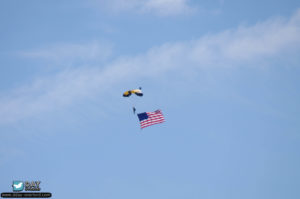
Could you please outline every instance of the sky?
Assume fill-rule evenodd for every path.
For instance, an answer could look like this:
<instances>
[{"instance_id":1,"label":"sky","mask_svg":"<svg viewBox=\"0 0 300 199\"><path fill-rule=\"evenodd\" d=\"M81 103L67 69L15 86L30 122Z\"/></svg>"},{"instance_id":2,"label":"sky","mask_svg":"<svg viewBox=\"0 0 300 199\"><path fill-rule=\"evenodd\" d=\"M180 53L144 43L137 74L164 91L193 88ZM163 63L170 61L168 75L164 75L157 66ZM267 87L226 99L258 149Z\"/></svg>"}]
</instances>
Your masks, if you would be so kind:
<instances>
[{"instance_id":1,"label":"sky","mask_svg":"<svg viewBox=\"0 0 300 199\"><path fill-rule=\"evenodd\" d=\"M51 192L54 198L129 199L179 199L183 198L194 199L300 199L300 10L300 0L254 0L250 1L224 0L76 0L72 1L34 0L19 1L15 0L0 0L0 180L0 192L11 192L12 180L33 181L39 180L42 191ZM133 105L139 113L161 109L167 121L141 130L137 116L132 113ZM124 91L142 87L144 97L132 96L128 98L121 97Z\"/></svg>"}]
</instances>

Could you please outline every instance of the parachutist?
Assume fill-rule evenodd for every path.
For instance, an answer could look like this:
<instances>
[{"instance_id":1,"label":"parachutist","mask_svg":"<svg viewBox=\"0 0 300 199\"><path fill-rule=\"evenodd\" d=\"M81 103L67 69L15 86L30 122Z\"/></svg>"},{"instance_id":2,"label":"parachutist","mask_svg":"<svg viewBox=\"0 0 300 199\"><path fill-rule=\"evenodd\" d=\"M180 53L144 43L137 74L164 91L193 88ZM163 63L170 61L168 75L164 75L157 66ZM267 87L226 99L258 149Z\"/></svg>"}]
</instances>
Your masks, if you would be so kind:
<instances>
[{"instance_id":1,"label":"parachutist","mask_svg":"<svg viewBox=\"0 0 300 199\"><path fill-rule=\"evenodd\" d=\"M134 108L133 106L133 112L135 115L136 110L135 106Z\"/></svg>"}]
</instances>

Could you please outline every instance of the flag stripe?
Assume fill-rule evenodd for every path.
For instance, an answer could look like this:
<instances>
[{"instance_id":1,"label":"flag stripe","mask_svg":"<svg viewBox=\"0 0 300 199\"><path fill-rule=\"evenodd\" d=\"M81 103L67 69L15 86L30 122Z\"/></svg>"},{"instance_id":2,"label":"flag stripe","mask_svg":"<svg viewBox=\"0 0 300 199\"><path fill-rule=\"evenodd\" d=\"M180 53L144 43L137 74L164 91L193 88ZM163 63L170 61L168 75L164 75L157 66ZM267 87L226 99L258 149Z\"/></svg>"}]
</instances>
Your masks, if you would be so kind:
<instances>
[{"instance_id":1,"label":"flag stripe","mask_svg":"<svg viewBox=\"0 0 300 199\"><path fill-rule=\"evenodd\" d=\"M144 120L144 121L155 121L155 120L163 120L164 118L151 118L149 117L147 120ZM149 118L150 118L150 119ZM143 122L143 121L142 122Z\"/></svg>"},{"instance_id":2,"label":"flag stripe","mask_svg":"<svg viewBox=\"0 0 300 199\"><path fill-rule=\"evenodd\" d=\"M164 121L164 119L160 119L156 120L143 121L140 123L151 123L159 121L157 122L161 121Z\"/></svg>"},{"instance_id":3,"label":"flag stripe","mask_svg":"<svg viewBox=\"0 0 300 199\"><path fill-rule=\"evenodd\" d=\"M163 123L165 121L162 121L154 123L142 124L142 127L145 127L150 126L154 124Z\"/></svg>"},{"instance_id":4,"label":"flag stripe","mask_svg":"<svg viewBox=\"0 0 300 199\"><path fill-rule=\"evenodd\" d=\"M141 124L142 128L144 126L150 126L154 124L163 123L165 121L161 121L159 122L151 123Z\"/></svg>"}]
</instances>

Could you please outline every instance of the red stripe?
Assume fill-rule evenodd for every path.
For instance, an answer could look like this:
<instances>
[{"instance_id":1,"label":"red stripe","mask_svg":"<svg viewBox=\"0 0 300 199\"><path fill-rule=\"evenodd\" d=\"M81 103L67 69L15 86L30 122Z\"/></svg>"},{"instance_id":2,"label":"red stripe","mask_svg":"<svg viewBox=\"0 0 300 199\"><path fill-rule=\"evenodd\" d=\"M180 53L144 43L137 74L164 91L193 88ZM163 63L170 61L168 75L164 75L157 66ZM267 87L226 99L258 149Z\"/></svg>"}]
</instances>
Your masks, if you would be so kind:
<instances>
[{"instance_id":1,"label":"red stripe","mask_svg":"<svg viewBox=\"0 0 300 199\"><path fill-rule=\"evenodd\" d=\"M159 120L163 120L165 119L161 117L159 118L153 118L141 121L142 122L154 121Z\"/></svg>"},{"instance_id":2,"label":"red stripe","mask_svg":"<svg viewBox=\"0 0 300 199\"><path fill-rule=\"evenodd\" d=\"M158 121L160 122L150 123L141 124L141 126L149 126L154 124L163 123L165 121Z\"/></svg>"},{"instance_id":3,"label":"red stripe","mask_svg":"<svg viewBox=\"0 0 300 199\"><path fill-rule=\"evenodd\" d=\"M143 121L140 123L151 123L159 121L164 121L164 119L159 119L155 120Z\"/></svg>"},{"instance_id":4,"label":"red stripe","mask_svg":"<svg viewBox=\"0 0 300 199\"><path fill-rule=\"evenodd\" d=\"M145 125L141 125L141 128L147 127L155 124L163 123L163 120L162 122L154 123Z\"/></svg>"},{"instance_id":5,"label":"red stripe","mask_svg":"<svg viewBox=\"0 0 300 199\"><path fill-rule=\"evenodd\" d=\"M143 128L156 124L162 123L164 122L160 122L158 123L150 124L146 125L142 125L141 128Z\"/></svg>"}]
</instances>

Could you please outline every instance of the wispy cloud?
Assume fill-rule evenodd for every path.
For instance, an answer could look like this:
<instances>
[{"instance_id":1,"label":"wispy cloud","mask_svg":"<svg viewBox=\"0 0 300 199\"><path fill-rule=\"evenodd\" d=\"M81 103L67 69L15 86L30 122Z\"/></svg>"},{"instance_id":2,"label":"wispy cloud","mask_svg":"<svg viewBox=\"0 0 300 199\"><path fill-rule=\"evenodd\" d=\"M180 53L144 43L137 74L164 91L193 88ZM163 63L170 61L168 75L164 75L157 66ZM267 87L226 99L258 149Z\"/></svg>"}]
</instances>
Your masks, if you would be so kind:
<instances>
[{"instance_id":1,"label":"wispy cloud","mask_svg":"<svg viewBox=\"0 0 300 199\"><path fill-rule=\"evenodd\" d=\"M88 67L65 70L54 76L38 79L30 85L1 95L6 97L0 98L0 119L1 123L8 123L17 121L40 113L70 105L76 101L102 94L109 89L121 84L130 78L157 77L157 75L164 75L170 72L181 73L188 70L196 71L200 68L209 70L211 68L228 66L233 67L238 67L247 66L251 63L259 62L262 59L267 60L279 56L283 52L293 51L294 52L300 49L300 10L288 20L280 18L268 20L249 27L239 27L235 29L225 31L218 34L204 36L196 40L184 42L169 43L150 49L145 53L132 57L121 57L107 64L104 68L92 67ZM77 52L69 56L71 57L76 56Z\"/></svg>"},{"instance_id":2,"label":"wispy cloud","mask_svg":"<svg viewBox=\"0 0 300 199\"><path fill-rule=\"evenodd\" d=\"M146 2L145 3L141 8L143 11L150 12L154 12L158 14L164 16L181 14L190 12L194 9L188 5L187 0L150 0Z\"/></svg>"},{"instance_id":3,"label":"wispy cloud","mask_svg":"<svg viewBox=\"0 0 300 199\"><path fill-rule=\"evenodd\" d=\"M189 4L189 0L95 0L93 1L101 5L101 7L109 10L115 13L125 12L146 13L150 13L161 16L171 16L189 13L194 10Z\"/></svg>"},{"instance_id":4,"label":"wispy cloud","mask_svg":"<svg viewBox=\"0 0 300 199\"><path fill-rule=\"evenodd\" d=\"M69 63L79 62L98 61L102 61L106 59L111 55L113 46L110 42L103 42L93 41L88 43L59 43L50 45L45 48L29 50L25 52L20 52L20 55L29 58L42 59L58 63L64 63L62 64Z\"/></svg>"}]
</instances>

